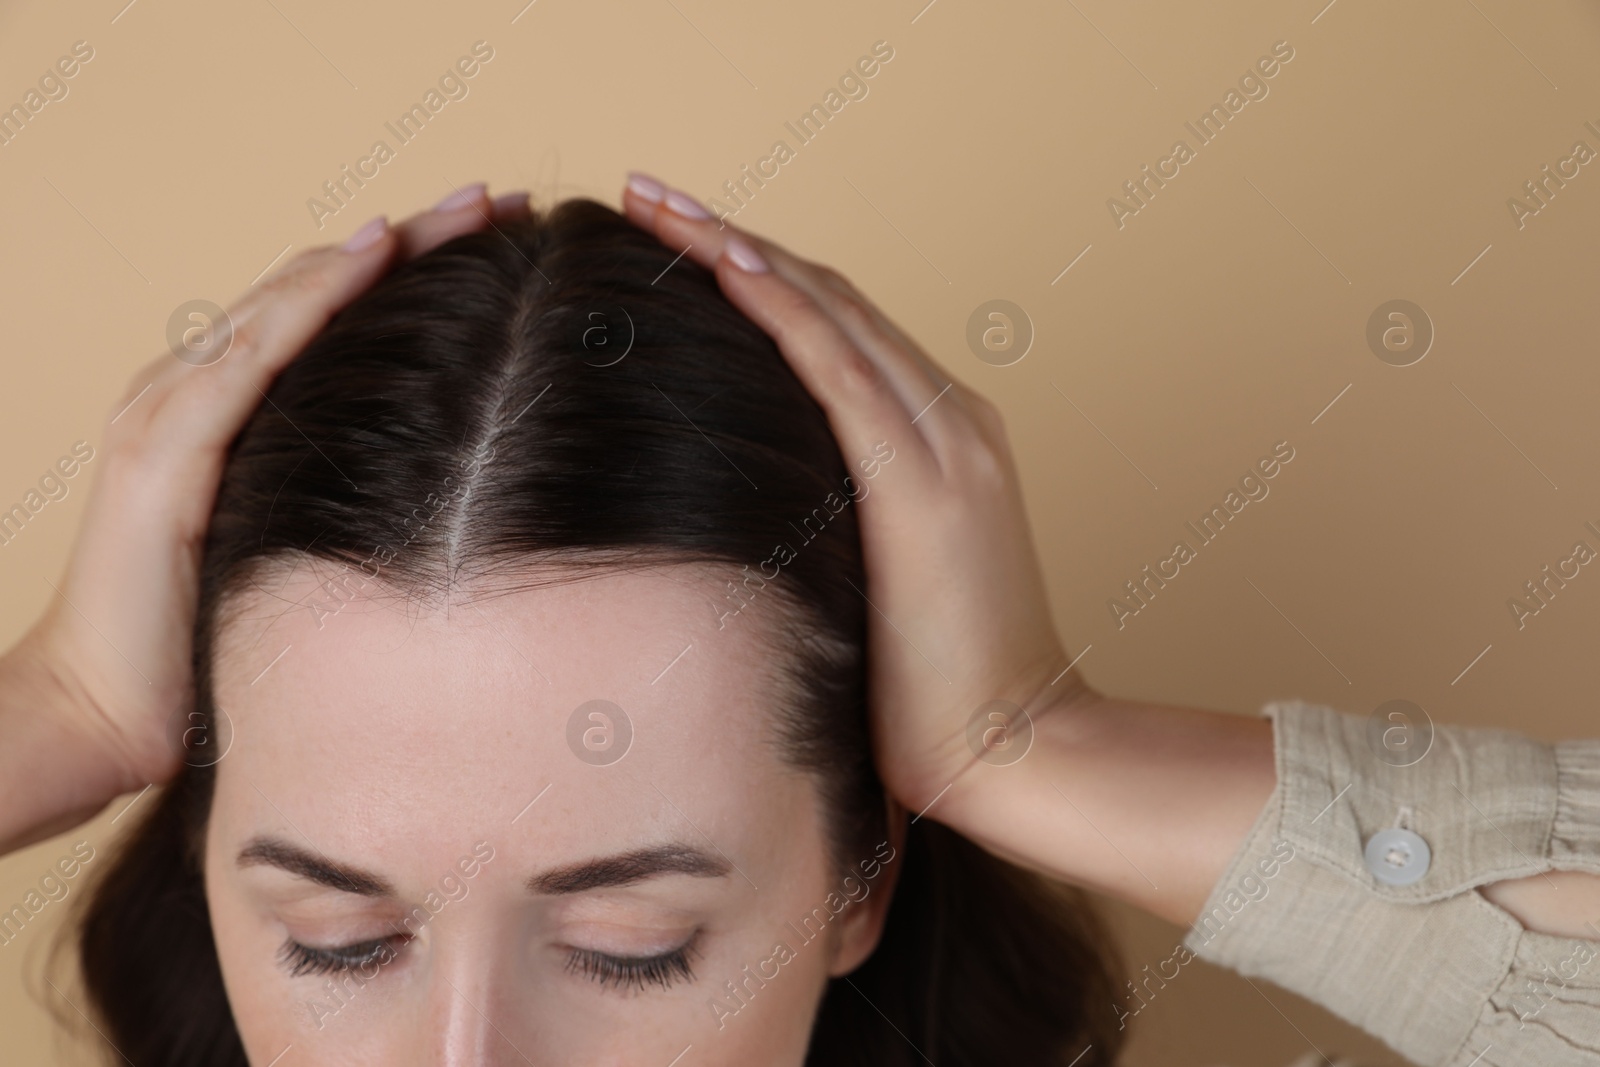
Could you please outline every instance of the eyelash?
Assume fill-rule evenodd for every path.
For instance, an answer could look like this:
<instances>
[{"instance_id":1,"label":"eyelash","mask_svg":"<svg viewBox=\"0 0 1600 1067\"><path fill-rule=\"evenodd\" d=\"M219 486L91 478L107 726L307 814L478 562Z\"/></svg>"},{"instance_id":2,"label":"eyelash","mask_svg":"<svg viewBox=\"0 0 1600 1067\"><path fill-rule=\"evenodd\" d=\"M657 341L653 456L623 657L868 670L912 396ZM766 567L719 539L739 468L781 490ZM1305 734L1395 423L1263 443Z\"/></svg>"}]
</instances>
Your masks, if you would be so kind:
<instances>
[{"instance_id":1,"label":"eyelash","mask_svg":"<svg viewBox=\"0 0 1600 1067\"><path fill-rule=\"evenodd\" d=\"M648 983L667 988L679 981L694 980L691 962L695 947L695 937L677 949L649 957L621 957L584 949L573 949L565 969L572 973L578 973L602 986L642 991Z\"/></svg>"},{"instance_id":2,"label":"eyelash","mask_svg":"<svg viewBox=\"0 0 1600 1067\"><path fill-rule=\"evenodd\" d=\"M693 980L692 959L696 938L676 949L650 957L622 957L585 949L574 949L569 956L566 969L601 985L640 991L652 983L666 989L679 981ZM376 962L381 966L393 960L399 949L390 937L326 949L308 946L291 939L284 944L281 955L292 977L349 972Z\"/></svg>"},{"instance_id":3,"label":"eyelash","mask_svg":"<svg viewBox=\"0 0 1600 1067\"><path fill-rule=\"evenodd\" d=\"M291 977L348 972L375 963L381 966L391 962L399 950L394 937L387 937L324 950L305 945L291 939L285 943L281 952L282 959L289 968Z\"/></svg>"}]
</instances>

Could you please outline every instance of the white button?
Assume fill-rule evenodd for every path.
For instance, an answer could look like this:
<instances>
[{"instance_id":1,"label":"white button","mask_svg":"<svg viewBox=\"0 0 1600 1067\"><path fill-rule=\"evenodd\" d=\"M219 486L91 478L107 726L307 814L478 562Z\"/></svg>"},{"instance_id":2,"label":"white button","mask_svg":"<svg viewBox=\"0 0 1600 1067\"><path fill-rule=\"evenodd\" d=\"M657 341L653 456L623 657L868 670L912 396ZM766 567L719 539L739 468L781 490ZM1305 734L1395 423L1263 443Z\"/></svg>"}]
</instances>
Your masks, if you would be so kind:
<instances>
[{"instance_id":1,"label":"white button","mask_svg":"<svg viewBox=\"0 0 1600 1067\"><path fill-rule=\"evenodd\" d=\"M1427 842L1413 831L1391 827L1376 834L1368 842L1365 848L1365 862L1368 869L1379 882L1388 885L1401 886L1413 884L1425 876L1430 866L1431 852Z\"/></svg>"}]
</instances>

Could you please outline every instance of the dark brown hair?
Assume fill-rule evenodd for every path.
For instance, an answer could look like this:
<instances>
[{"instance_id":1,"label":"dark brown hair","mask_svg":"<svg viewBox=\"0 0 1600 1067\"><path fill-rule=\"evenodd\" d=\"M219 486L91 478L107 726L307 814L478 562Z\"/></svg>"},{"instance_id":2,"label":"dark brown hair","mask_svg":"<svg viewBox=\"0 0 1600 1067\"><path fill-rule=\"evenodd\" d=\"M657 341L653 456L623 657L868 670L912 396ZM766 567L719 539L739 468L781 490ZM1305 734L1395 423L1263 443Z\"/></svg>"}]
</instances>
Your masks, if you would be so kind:
<instances>
[{"instance_id":1,"label":"dark brown hair","mask_svg":"<svg viewBox=\"0 0 1600 1067\"><path fill-rule=\"evenodd\" d=\"M855 507L822 504L860 492L823 416L768 337L724 299L713 276L595 201L571 199L529 220L458 238L394 271L335 318L278 379L231 449L205 545L194 651L197 712L212 718L211 666L224 602L266 568L310 557L360 568L379 558L384 584L414 594L468 578L509 574L532 558L604 563L700 562L732 565L729 607L766 597L794 695L781 722L786 758L814 774L840 869L852 868L888 836L884 791L872 764L866 712L864 581ZM1111 1064L1118 1046L1109 950L1084 896L1010 866L928 819L910 826L882 945L856 973L830 983L815 1024L808 1063L837 1066ZM222 985L199 863L215 768L190 764L159 797L93 887L78 930L77 957L100 1027L126 1058L141 1065L229 1067L246 1063ZM810 536L776 578L747 580L776 544L798 542L795 522ZM450 508L432 522L431 495L453 485Z\"/></svg>"}]
</instances>

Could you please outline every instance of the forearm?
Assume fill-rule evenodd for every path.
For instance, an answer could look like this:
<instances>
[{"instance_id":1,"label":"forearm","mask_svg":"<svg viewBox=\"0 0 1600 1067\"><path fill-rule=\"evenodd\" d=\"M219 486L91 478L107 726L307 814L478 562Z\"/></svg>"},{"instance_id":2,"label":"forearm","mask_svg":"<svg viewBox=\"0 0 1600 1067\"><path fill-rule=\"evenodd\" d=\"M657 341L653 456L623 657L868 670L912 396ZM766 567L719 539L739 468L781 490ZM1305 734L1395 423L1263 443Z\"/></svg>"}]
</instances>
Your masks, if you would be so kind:
<instances>
[{"instance_id":1,"label":"forearm","mask_svg":"<svg viewBox=\"0 0 1600 1067\"><path fill-rule=\"evenodd\" d=\"M1175 923L1191 924L1273 791L1275 779L1272 727L1265 719L1105 697L1084 688L1031 713L1034 736L1026 756L1008 765L975 760L927 813L1003 857L1050 876L1111 895Z\"/></svg>"},{"instance_id":2,"label":"forearm","mask_svg":"<svg viewBox=\"0 0 1600 1067\"><path fill-rule=\"evenodd\" d=\"M31 636L0 657L0 854L7 853L65 830L85 820L133 784L126 769L118 768L84 716L77 713L70 688L48 665Z\"/></svg>"},{"instance_id":3,"label":"forearm","mask_svg":"<svg viewBox=\"0 0 1600 1067\"><path fill-rule=\"evenodd\" d=\"M1270 797L1276 782L1273 728L1268 719L1112 698L1084 689L1033 712L1034 738L1026 756L1009 766L975 761L927 813L1004 858L1047 875L1102 892L1181 925L1191 924ZM1600 875L1581 871L1557 871L1483 884L1480 892L1531 930L1559 936L1594 938L1600 907Z\"/></svg>"}]
</instances>

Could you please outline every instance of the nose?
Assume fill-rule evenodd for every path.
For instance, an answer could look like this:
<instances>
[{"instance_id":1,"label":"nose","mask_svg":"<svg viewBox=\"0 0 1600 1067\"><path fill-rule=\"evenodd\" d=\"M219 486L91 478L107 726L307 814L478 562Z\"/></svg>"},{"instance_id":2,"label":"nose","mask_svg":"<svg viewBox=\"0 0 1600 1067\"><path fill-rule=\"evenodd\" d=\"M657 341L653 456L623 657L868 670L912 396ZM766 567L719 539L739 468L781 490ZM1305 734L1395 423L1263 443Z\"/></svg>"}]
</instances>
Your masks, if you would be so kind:
<instances>
[{"instance_id":1,"label":"nose","mask_svg":"<svg viewBox=\"0 0 1600 1067\"><path fill-rule=\"evenodd\" d=\"M486 1011L475 1001L481 1001L487 989L477 988L487 983L478 983L469 991L463 990L448 976L440 976L432 991L431 1029L436 1047L436 1055L429 1061L437 1067L477 1067L497 1062L491 1058L493 1050L489 1039L493 1034Z\"/></svg>"},{"instance_id":2,"label":"nose","mask_svg":"<svg viewBox=\"0 0 1600 1067\"><path fill-rule=\"evenodd\" d=\"M504 997L498 997L491 976L481 973L463 973L459 970L454 973L435 972L431 977L428 1008L426 1014L427 1039L418 1045L431 1050L427 1060L429 1067L528 1067L536 1062L531 1058L532 1048L525 1050L512 1043L520 1037L527 1043L502 1006Z\"/></svg>"}]
</instances>

